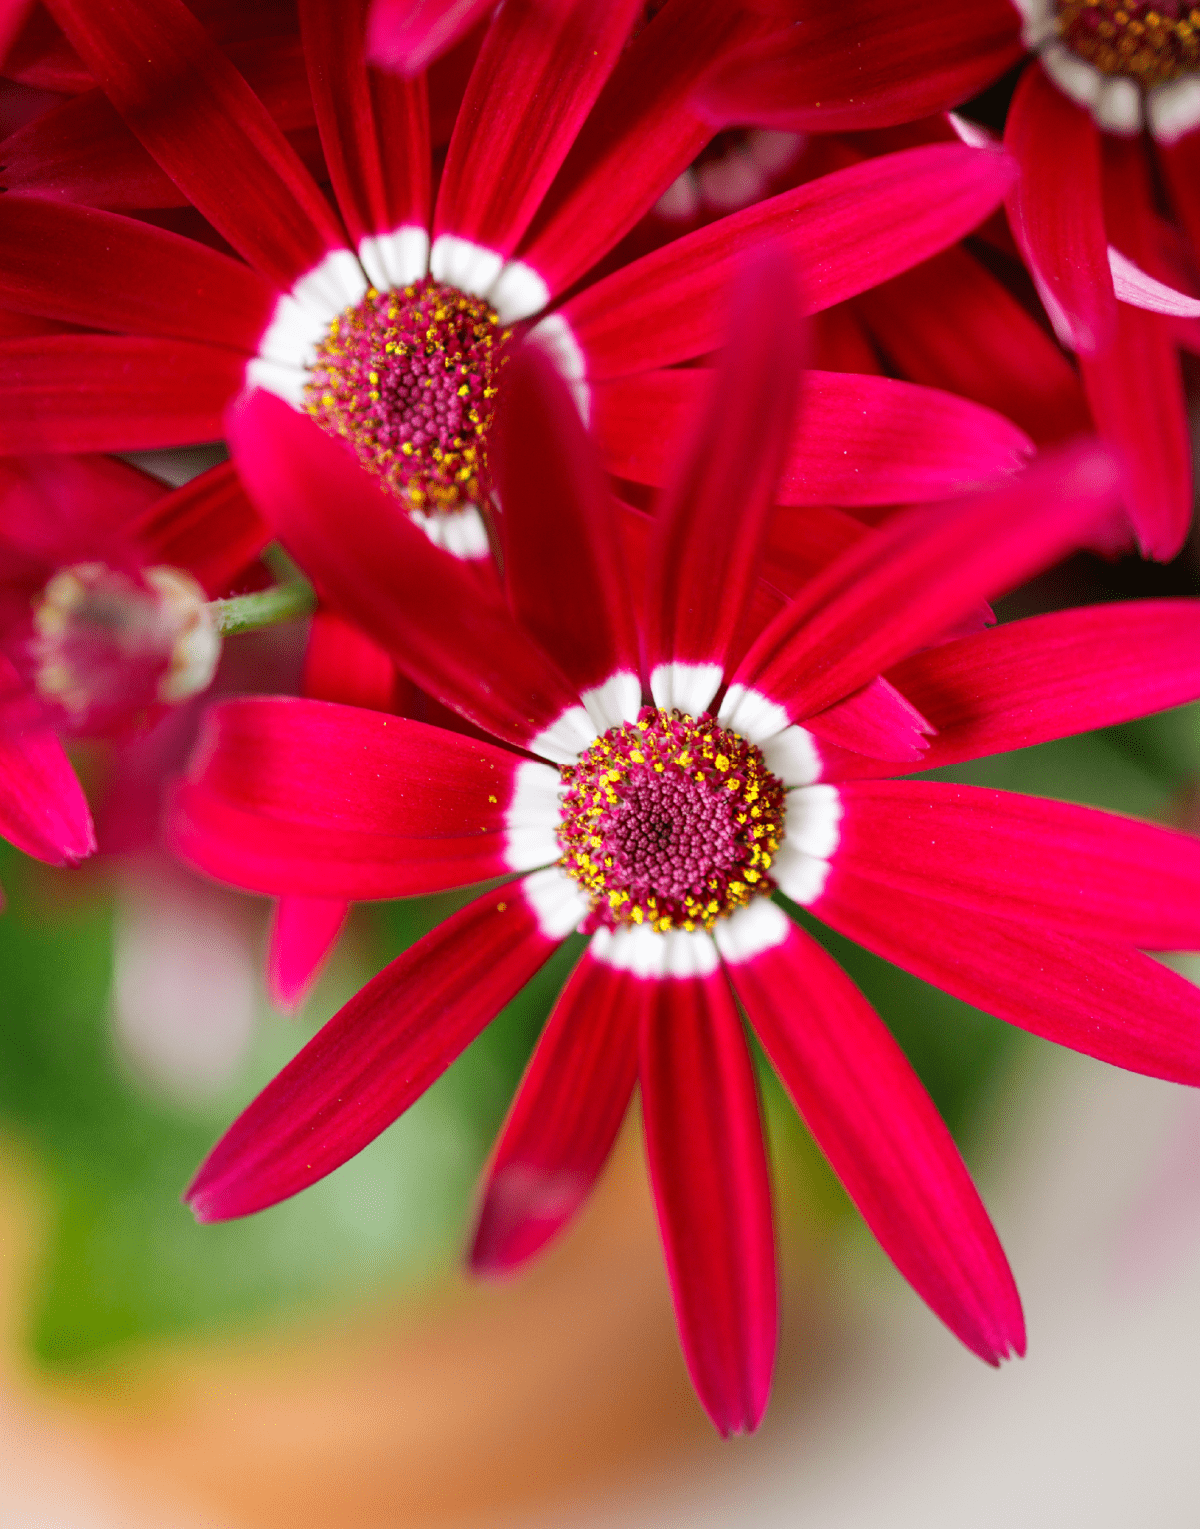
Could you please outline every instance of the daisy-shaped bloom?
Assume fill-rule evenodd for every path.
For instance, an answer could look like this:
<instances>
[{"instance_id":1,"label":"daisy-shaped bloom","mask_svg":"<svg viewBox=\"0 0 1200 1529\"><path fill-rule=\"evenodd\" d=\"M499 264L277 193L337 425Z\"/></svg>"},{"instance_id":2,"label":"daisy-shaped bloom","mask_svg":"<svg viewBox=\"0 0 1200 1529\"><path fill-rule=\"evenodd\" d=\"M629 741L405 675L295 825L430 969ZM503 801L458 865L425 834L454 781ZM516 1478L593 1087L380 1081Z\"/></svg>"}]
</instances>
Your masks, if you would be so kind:
<instances>
[{"instance_id":1,"label":"daisy-shaped bloom","mask_svg":"<svg viewBox=\"0 0 1200 1529\"><path fill-rule=\"evenodd\" d=\"M938 0L915 9L887 0L790 0L780 10L796 23L790 29L750 43L719 63L700 91L703 105L717 123L729 120L820 132L882 128L913 121L962 103L1032 51L1038 60L1021 76L1008 115L1004 140L1022 169L1006 204L1013 233L1060 340L1078 353L1089 404L1099 432L1124 452L1131 472L1131 506L1144 552L1160 559L1176 555L1187 532L1193 499L1189 440L1174 326L1200 315L1200 10L1184 0L985 0L966 6ZM1163 191L1173 222L1160 215Z\"/></svg>"},{"instance_id":2,"label":"daisy-shaped bloom","mask_svg":"<svg viewBox=\"0 0 1200 1529\"><path fill-rule=\"evenodd\" d=\"M0 450L127 449L217 437L226 405L247 385L273 392L339 443L442 547L484 562L491 479L486 445L510 336L527 326L564 373L615 474L654 484L664 468L662 437L705 380L700 370L673 365L710 352L721 339L718 294L741 250L777 235L811 266L808 299L818 309L904 269L958 237L993 209L1012 182L1012 164L1004 150L937 144L853 167L744 211L611 274L547 312L644 213L712 133L684 104L705 68L731 44L762 29L762 18L719 0L671 0L628 42L638 4L521 0L498 9L479 50L433 201L425 84L369 70L363 62L364 1L304 0L298 9L314 109L339 211L335 214L243 77L179 0L54 0L49 10L152 157L247 263L135 219L22 194L0 199L0 305L106 333L57 334L0 342ZM953 490L1010 471L1029 443L1007 420L957 398L883 379L829 377L787 464L780 493L796 502L899 503ZM866 417L876 437L871 452L850 466L839 448L847 417Z\"/></svg>"},{"instance_id":3,"label":"daisy-shaped bloom","mask_svg":"<svg viewBox=\"0 0 1200 1529\"><path fill-rule=\"evenodd\" d=\"M778 265L757 270L706 412L653 518L617 511L560 381L532 348L513 361L497 451L506 604L432 548L368 485L358 490L337 447L262 393L246 401L233 426L252 492L284 474L290 490L277 529L319 577L325 595L387 647L422 686L501 741L496 744L360 709L273 698L218 707L176 798L171 832L178 851L211 874L255 891L352 898L412 895L516 873L445 921L366 986L248 1108L210 1155L188 1194L202 1220L248 1214L302 1189L358 1151L420 1095L571 933L589 940L550 1017L489 1168L471 1258L481 1273L511 1270L568 1222L596 1179L638 1082L651 1172L684 1351L700 1398L723 1433L755 1427L767 1400L778 1327L771 1205L754 1076L739 1004L830 1161L896 1265L962 1341L991 1364L1024 1347L1021 1307L1003 1253L951 1139L889 1033L840 969L773 899L777 892L924 977L1033 1031L1146 1073L1200 1081L1200 995L1135 947L1176 948L1200 941L1200 845L1186 836L1086 809L962 786L874 779L1060 735L1200 694L1200 607L1186 601L1075 611L980 631L981 602L1084 542L1110 544L1118 480L1101 448L1078 446L1001 490L906 512L876 532L794 510L795 596L757 578L776 474L786 450L797 370L794 299Z\"/></svg>"}]
</instances>

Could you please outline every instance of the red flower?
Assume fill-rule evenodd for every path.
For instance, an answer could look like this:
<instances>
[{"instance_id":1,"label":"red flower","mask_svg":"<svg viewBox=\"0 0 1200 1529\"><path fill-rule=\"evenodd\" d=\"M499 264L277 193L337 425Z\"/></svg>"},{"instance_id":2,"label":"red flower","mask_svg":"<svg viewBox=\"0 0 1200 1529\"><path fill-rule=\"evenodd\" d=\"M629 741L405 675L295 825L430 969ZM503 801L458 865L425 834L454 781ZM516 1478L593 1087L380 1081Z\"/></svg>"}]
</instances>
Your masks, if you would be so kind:
<instances>
[{"instance_id":1,"label":"red flower","mask_svg":"<svg viewBox=\"0 0 1200 1529\"><path fill-rule=\"evenodd\" d=\"M0 305L106 333L54 333L0 341L0 450L132 449L217 437L226 405L249 383L273 391L340 438L444 547L484 561L488 542L477 507L490 501L486 440L509 328L526 325L566 374L615 474L653 485L663 473L663 441L705 375L672 366L713 350L724 323L718 296L742 250L778 236L808 265L810 307L824 308L946 247L989 212L1012 183L1012 165L1003 150L936 144L847 169L714 224L561 300L645 211L711 135L683 103L708 65L762 23L718 0L671 0L626 48L635 2L503 6L484 37L434 198L424 83L368 71L363 61L364 1L307 0L299 9L314 109L341 216L334 213L254 93L179 0L54 0L51 12L146 148L247 265L140 220L56 202L34 175L0 200ZM827 471L818 479L803 451L787 464L781 494L798 502L906 503L1004 474L1029 450L1025 434L991 411L945 394L884 379L825 376L809 414L808 441L816 441ZM877 432L876 451L849 468L835 446L847 418L866 414Z\"/></svg>"},{"instance_id":2,"label":"red flower","mask_svg":"<svg viewBox=\"0 0 1200 1529\"><path fill-rule=\"evenodd\" d=\"M882 128L920 119L964 102L1034 49L1039 64L1024 71L1009 111L1004 141L1022 170L1006 202L1011 228L1060 340L1078 353L1087 396L1099 432L1122 451L1130 468L1131 507L1144 553L1165 560L1178 553L1190 525L1193 496L1189 436L1176 343L1200 314L1200 52L1194 9L1177 0L1151 5L1144 0L981 0L969 5L939 0L913 8L888 0L788 0L794 28L745 45L715 66L698 97L714 122L752 122L816 132ZM1156 182L1166 189L1176 224L1167 224L1158 212ZM961 123L973 141L987 136Z\"/></svg>"},{"instance_id":3,"label":"red flower","mask_svg":"<svg viewBox=\"0 0 1200 1529\"><path fill-rule=\"evenodd\" d=\"M279 698L218 707L174 808L174 845L207 872L252 890L335 898L398 897L519 873L466 906L370 982L248 1108L210 1155L188 1194L202 1220L248 1214L302 1189L358 1151L419 1096L575 929L591 939L551 1015L490 1167L471 1259L481 1271L509 1270L562 1228L588 1193L639 1081L649 1159L684 1350L700 1397L723 1433L755 1427L768 1398L777 1321L770 1191L740 1003L820 1144L896 1265L967 1346L991 1363L1025 1347L1021 1308L1002 1250L951 1139L888 1031L835 963L765 895L776 888L836 928L965 999L1050 1038L1146 1073L1200 1082L1200 994L1137 948L1180 948L1200 942L1200 842L1102 812L964 786L875 779L1078 731L1200 695L1200 606L1184 600L1072 611L980 631L982 602L1082 543L1111 543L1119 482L1102 449L1076 445L998 491L908 511L872 532L828 511L782 511L758 579L797 383L794 297L778 264L759 270L695 435L651 521L612 502L567 395L535 351L513 361L496 454L507 606L423 543L331 444L261 393L244 403L232 426L253 493L287 482L278 530L336 603L390 650L417 681L508 748L368 711ZM647 593L639 617L624 568Z\"/></svg>"}]
</instances>

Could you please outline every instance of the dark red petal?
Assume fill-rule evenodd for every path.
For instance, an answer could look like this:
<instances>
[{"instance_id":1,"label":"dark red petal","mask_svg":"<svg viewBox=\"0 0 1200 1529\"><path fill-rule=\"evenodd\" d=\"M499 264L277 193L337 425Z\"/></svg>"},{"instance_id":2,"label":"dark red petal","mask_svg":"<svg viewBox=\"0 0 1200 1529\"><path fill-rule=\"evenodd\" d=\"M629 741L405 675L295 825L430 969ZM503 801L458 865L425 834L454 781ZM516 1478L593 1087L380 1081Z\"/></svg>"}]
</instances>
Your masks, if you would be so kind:
<instances>
[{"instance_id":1,"label":"dark red petal","mask_svg":"<svg viewBox=\"0 0 1200 1529\"><path fill-rule=\"evenodd\" d=\"M268 992L273 1007L292 1013L303 1004L345 924L350 908L347 902L315 898L287 897L279 900L274 910L270 930L267 963Z\"/></svg>"},{"instance_id":2,"label":"dark red petal","mask_svg":"<svg viewBox=\"0 0 1200 1529\"><path fill-rule=\"evenodd\" d=\"M1006 0L977 0L964 6L957 0L926 0L918 7L887 0L857 0L853 6L831 6L820 0L793 0L787 13L795 25L737 51L714 69L698 92L697 105L716 126L753 123L794 131L830 132L883 127L932 115L967 101L1018 61L1024 52L1017 9Z\"/></svg>"},{"instance_id":3,"label":"dark red petal","mask_svg":"<svg viewBox=\"0 0 1200 1529\"><path fill-rule=\"evenodd\" d=\"M778 1335L777 1294L770 1190L754 1072L742 1026L723 972L711 970L708 975L646 980L642 1005L640 1081L647 1154L683 1352L700 1400L722 1436L756 1429L768 1401Z\"/></svg>"},{"instance_id":4,"label":"dark red petal","mask_svg":"<svg viewBox=\"0 0 1200 1529\"><path fill-rule=\"evenodd\" d=\"M258 390L240 399L227 418L227 433L238 467L253 501L330 601L392 654L400 668L435 696L493 734L524 747L578 702L576 690L511 619L509 612L470 569L439 552L354 461L345 449L275 397Z\"/></svg>"},{"instance_id":5,"label":"dark red petal","mask_svg":"<svg viewBox=\"0 0 1200 1529\"><path fill-rule=\"evenodd\" d=\"M794 428L805 338L799 297L789 258L774 248L746 266L735 297L726 347L712 376L706 406L695 420L690 445L679 461L656 507L646 583L646 659L655 696L661 706L684 705L671 680L655 673L660 666L697 665L718 666L706 697L690 698L693 712L711 701L757 578L774 506L776 485Z\"/></svg>"},{"instance_id":6,"label":"dark red petal","mask_svg":"<svg viewBox=\"0 0 1200 1529\"><path fill-rule=\"evenodd\" d=\"M470 1254L471 1269L480 1274L499 1275L517 1268L563 1230L583 1204L604 1165L628 1107L637 1075L639 999L646 984L595 959L588 951L573 972L555 1006L535 1050L489 1165Z\"/></svg>"},{"instance_id":7,"label":"dark red petal","mask_svg":"<svg viewBox=\"0 0 1200 1529\"><path fill-rule=\"evenodd\" d=\"M1024 71L1007 114L1005 141L1021 170L1006 203L1012 231L1061 341L1082 354L1095 354L1111 342L1116 320L1116 302L1108 260L1101 194L1099 134L1087 110L1072 101L1036 65Z\"/></svg>"},{"instance_id":8,"label":"dark red petal","mask_svg":"<svg viewBox=\"0 0 1200 1529\"><path fill-rule=\"evenodd\" d=\"M515 0L499 10L484 40L455 125L440 186L434 220L435 235L452 235L506 255L515 249L619 55L639 7L638 0L610 0L599 6L592 0L560 0L554 5Z\"/></svg>"},{"instance_id":9,"label":"dark red petal","mask_svg":"<svg viewBox=\"0 0 1200 1529\"><path fill-rule=\"evenodd\" d=\"M236 1120L204 1162L186 1196L199 1221L215 1221L249 1214L301 1191L353 1156L405 1111L432 1083L543 964L555 948L517 885L491 892L462 909L394 961L341 1010Z\"/></svg>"},{"instance_id":10,"label":"dark red petal","mask_svg":"<svg viewBox=\"0 0 1200 1529\"><path fill-rule=\"evenodd\" d=\"M900 898L892 887L842 867L836 855L819 904L819 916L846 936L961 999L1043 1037L1126 1069L1174 1081L1200 1085L1200 992L1176 973L1133 949L1075 938L1054 927L1027 925L997 915L1006 905L997 897L997 913L964 912L949 915L946 904L911 892Z\"/></svg>"},{"instance_id":11,"label":"dark red petal","mask_svg":"<svg viewBox=\"0 0 1200 1529\"><path fill-rule=\"evenodd\" d=\"M777 909L771 908L755 921L777 942L742 956L733 921L717 935L735 989L776 1070L824 1154L885 1251L919 1295L968 1347L991 1365L1026 1350L1020 1299L1000 1243L948 1130L893 1037L841 968Z\"/></svg>"},{"instance_id":12,"label":"dark red petal","mask_svg":"<svg viewBox=\"0 0 1200 1529\"><path fill-rule=\"evenodd\" d=\"M539 347L526 346L506 365L502 395L489 442L489 460L502 510L498 519L504 555L504 575L513 613L582 692L603 685L621 672L630 677L631 714L611 716L604 725L635 718L640 705L638 638L625 568L621 562L612 494L574 402L559 372Z\"/></svg>"},{"instance_id":13,"label":"dark red petal","mask_svg":"<svg viewBox=\"0 0 1200 1529\"><path fill-rule=\"evenodd\" d=\"M52 864L76 864L97 849L94 826L86 798L60 742L52 732L35 732L12 738L0 738L0 834L29 855Z\"/></svg>"},{"instance_id":14,"label":"dark red petal","mask_svg":"<svg viewBox=\"0 0 1200 1529\"><path fill-rule=\"evenodd\" d=\"M48 9L142 143L206 218L254 266L284 290L345 240L321 193L254 92L180 0L112 0L98 7L93 0L49 0Z\"/></svg>"},{"instance_id":15,"label":"dark red petal","mask_svg":"<svg viewBox=\"0 0 1200 1529\"><path fill-rule=\"evenodd\" d=\"M0 452L75 452L145 449L210 441L222 435L223 410L242 384L244 359L231 350L173 339L63 335L0 342Z\"/></svg>"},{"instance_id":16,"label":"dark red petal","mask_svg":"<svg viewBox=\"0 0 1200 1529\"><path fill-rule=\"evenodd\" d=\"M782 706L794 720L824 709L949 629L957 619L1081 546L1110 544L1120 526L1121 478L1109 455L1099 447L1084 443L1047 456L1004 488L897 516L853 547L806 586L755 643L735 674L736 683L757 689Z\"/></svg>"},{"instance_id":17,"label":"dark red petal","mask_svg":"<svg viewBox=\"0 0 1200 1529\"><path fill-rule=\"evenodd\" d=\"M761 20L720 0L669 0L624 51L543 201L520 248L520 258L539 274L552 293L561 293L625 235L704 147L713 132L687 105L688 97L702 71L731 44L761 31Z\"/></svg>"},{"instance_id":18,"label":"dark red petal","mask_svg":"<svg viewBox=\"0 0 1200 1529\"><path fill-rule=\"evenodd\" d=\"M327 609L319 609L312 618L306 649L301 694L310 699L330 701L381 711L397 710L398 677L391 657L355 625Z\"/></svg>"},{"instance_id":19,"label":"dark red petal","mask_svg":"<svg viewBox=\"0 0 1200 1529\"><path fill-rule=\"evenodd\" d=\"M677 239L587 288L561 309L585 355L589 379L618 376L705 354L720 342L724 312L721 299L747 252L774 239L793 254L803 277L803 299L809 313L829 307L931 256L971 230L998 204L1014 180L1011 158L998 149L975 149L957 144L934 144L872 159L814 180Z\"/></svg>"},{"instance_id":20,"label":"dark red petal","mask_svg":"<svg viewBox=\"0 0 1200 1529\"><path fill-rule=\"evenodd\" d=\"M192 573L212 597L224 593L237 575L256 559L272 538L272 533L247 499L232 464L225 462L205 471L179 489L160 495L150 507L128 522L128 532L150 561L180 567Z\"/></svg>"}]
</instances>

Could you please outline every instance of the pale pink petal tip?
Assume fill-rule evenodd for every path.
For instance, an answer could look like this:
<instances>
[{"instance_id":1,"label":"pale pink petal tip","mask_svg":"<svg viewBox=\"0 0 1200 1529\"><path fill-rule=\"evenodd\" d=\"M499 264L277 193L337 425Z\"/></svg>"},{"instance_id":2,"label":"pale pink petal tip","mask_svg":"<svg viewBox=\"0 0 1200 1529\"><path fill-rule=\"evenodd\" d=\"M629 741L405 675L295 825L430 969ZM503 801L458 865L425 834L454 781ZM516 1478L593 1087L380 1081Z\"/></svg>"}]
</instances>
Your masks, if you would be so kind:
<instances>
[{"instance_id":1,"label":"pale pink petal tip","mask_svg":"<svg viewBox=\"0 0 1200 1529\"><path fill-rule=\"evenodd\" d=\"M367 20L366 53L368 63L407 76L419 74L462 39L470 29L488 13L495 0L373 0Z\"/></svg>"},{"instance_id":2,"label":"pale pink petal tip","mask_svg":"<svg viewBox=\"0 0 1200 1529\"><path fill-rule=\"evenodd\" d=\"M272 1006L285 1013L295 1013L306 1000L335 944L349 914L349 903L339 900L293 896L281 898L275 908L269 937L267 969L268 992Z\"/></svg>"}]
</instances>

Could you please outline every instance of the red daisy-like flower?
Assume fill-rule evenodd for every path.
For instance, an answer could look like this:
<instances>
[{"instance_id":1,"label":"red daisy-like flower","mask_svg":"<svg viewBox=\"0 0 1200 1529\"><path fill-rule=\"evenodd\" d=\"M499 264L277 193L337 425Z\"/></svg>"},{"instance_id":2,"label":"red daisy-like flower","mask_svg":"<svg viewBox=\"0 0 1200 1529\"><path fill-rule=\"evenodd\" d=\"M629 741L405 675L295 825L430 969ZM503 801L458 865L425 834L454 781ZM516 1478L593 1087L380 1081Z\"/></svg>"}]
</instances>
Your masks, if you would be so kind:
<instances>
[{"instance_id":1,"label":"red daisy-like flower","mask_svg":"<svg viewBox=\"0 0 1200 1529\"><path fill-rule=\"evenodd\" d=\"M1190 525L1193 498L1190 442L1176 345L1182 337L1195 349L1195 322L1200 313L1200 9L1180 0L1155 5L1139 0L983 0L970 6L939 0L913 8L887 0L782 0L777 12L795 26L744 46L716 65L698 97L714 122L745 121L817 132L888 128L957 106L1003 74L1029 50L1038 58L1017 83L1004 137L1022 172L1006 201L1012 231L1059 338L1078 354L1090 408L1100 433L1124 453L1131 472L1131 506L1144 552L1160 559L1176 555ZM1159 208L1163 189L1175 222L1164 221ZM961 123L969 137L987 136Z\"/></svg>"},{"instance_id":2,"label":"red daisy-like flower","mask_svg":"<svg viewBox=\"0 0 1200 1529\"><path fill-rule=\"evenodd\" d=\"M718 222L559 301L634 223L712 134L684 103L706 67L732 42L761 30L761 19L719 0L672 0L626 45L637 4L512 2L497 11L477 56L434 199L424 82L369 71L363 61L364 1L304 0L299 11L313 107L341 216L333 211L247 83L179 0L52 0L51 12L143 145L248 265L142 221L24 193L0 198L0 305L48 320L106 331L0 340L0 450L133 449L219 436L225 407L246 385L270 390L339 439L441 546L482 562L489 550L480 508L491 503L486 441L511 329L521 325L556 358L616 475L652 485L662 478L664 434L705 381L702 371L673 365L709 353L720 340L719 292L743 249L779 236L810 268L808 304L819 309L890 276L952 242L994 208L1012 182L1005 151L936 144L852 167ZM907 503L1005 474L1030 449L1026 436L999 415L955 397L886 379L825 376L780 491L798 502ZM876 445L851 467L836 449L846 418L868 417Z\"/></svg>"},{"instance_id":3,"label":"red daisy-like flower","mask_svg":"<svg viewBox=\"0 0 1200 1529\"><path fill-rule=\"evenodd\" d=\"M755 1427L767 1401L778 1327L770 1191L742 1007L818 1141L896 1265L965 1344L992 1364L1025 1346L1020 1304L1001 1248L951 1139L888 1031L840 969L769 895L777 890L848 935L954 993L1032 1031L1138 1071L1200 1082L1200 995L1140 951L1200 942L1200 847L1194 839L1098 811L958 785L877 779L1093 727L1200 694L1200 607L1186 600L1073 611L979 631L981 602L1083 543L1111 543L1120 483L1103 449L1083 444L1045 461L1002 490L906 512L873 532L825 512L780 512L789 527L757 577L797 382L794 297L777 264L757 270L706 410L652 521L613 502L562 384L533 349L514 360L496 447L506 605L433 550L368 484L357 490L341 451L262 393L247 400L232 424L252 492L288 482L277 529L335 603L392 652L417 681L509 747L362 710L277 698L218 707L173 809L174 846L210 874L255 891L349 898L404 896L519 874L465 906L362 989L246 1111L209 1156L188 1195L202 1220L248 1214L302 1189L354 1154L409 1106L575 930L591 936L538 1045L489 1170L471 1261L484 1273L512 1269L569 1221L598 1174L638 1082L650 1165L684 1351L700 1397L723 1433Z\"/></svg>"}]
</instances>

